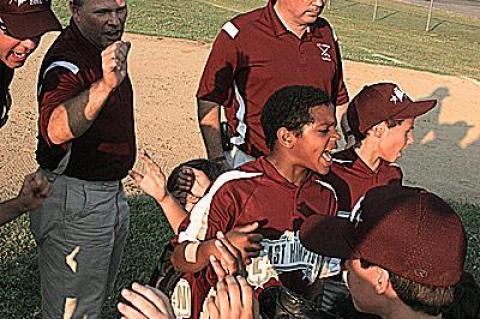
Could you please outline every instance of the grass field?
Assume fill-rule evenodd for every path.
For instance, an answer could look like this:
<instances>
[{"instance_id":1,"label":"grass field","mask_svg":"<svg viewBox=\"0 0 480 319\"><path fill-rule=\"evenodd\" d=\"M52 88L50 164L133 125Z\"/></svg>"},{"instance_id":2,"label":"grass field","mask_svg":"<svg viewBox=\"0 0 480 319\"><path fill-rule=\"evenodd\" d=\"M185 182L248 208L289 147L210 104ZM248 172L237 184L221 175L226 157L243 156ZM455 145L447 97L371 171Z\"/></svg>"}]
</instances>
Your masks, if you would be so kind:
<instances>
[{"instance_id":1,"label":"grass field","mask_svg":"<svg viewBox=\"0 0 480 319\"><path fill-rule=\"evenodd\" d=\"M423 9L385 0L380 0L379 21L371 23L372 5L365 1L333 0L331 7L325 15L335 27L342 44L344 57L353 60L393 65L442 73L467 76L480 79L478 52L480 41L480 21L444 13L435 13L432 25L434 30L428 33L424 32L427 11ZM204 41L211 41L225 21L236 14L264 4L264 0L224 0L195 1L177 0L129 0L130 12L128 30L135 33L186 38ZM0 318L40 318L39 276L34 242L28 228L28 217L22 217L0 229ZM148 280L162 246L172 235L164 217L151 199L140 197L130 198L131 208L131 230L115 293L110 297L104 318L116 318L115 305L119 290L135 280L144 282ZM469 248L466 267L480 281L480 207L466 203L450 202L461 215L469 234ZM67 13L64 0L55 2L56 10L66 23Z\"/></svg>"},{"instance_id":2,"label":"grass field","mask_svg":"<svg viewBox=\"0 0 480 319\"><path fill-rule=\"evenodd\" d=\"M340 40L344 57L351 60L391 65L446 74L466 76L480 80L480 74L478 49L480 45L480 19L469 18L445 12L434 11L430 32L425 32L427 9L390 0L379 0L379 8L376 22L372 23L373 0L331 0L331 7L323 14L333 25ZM129 0L130 14L128 21L128 31L152 35L185 38L211 42L225 21L242 12L264 5L265 0L175 0ZM57 13L66 21L67 12L64 0L55 1Z\"/></svg>"},{"instance_id":3,"label":"grass field","mask_svg":"<svg viewBox=\"0 0 480 319\"><path fill-rule=\"evenodd\" d=\"M24 319L35 318L40 318L40 309L39 278L34 241L28 229L28 219L26 215L0 229L0 272L1 276L0 293L0 318L20 318ZM141 282L147 282L163 244L173 235L158 207L150 198L137 197L129 199L132 206L130 233L115 291L108 301L103 318L116 318L116 312L115 307L120 289L129 285L135 280ZM469 234L469 250L467 260L467 270L473 272L477 280L480 280L480 224L479 207L473 205L458 203L451 203L461 215Z\"/></svg>"}]
</instances>

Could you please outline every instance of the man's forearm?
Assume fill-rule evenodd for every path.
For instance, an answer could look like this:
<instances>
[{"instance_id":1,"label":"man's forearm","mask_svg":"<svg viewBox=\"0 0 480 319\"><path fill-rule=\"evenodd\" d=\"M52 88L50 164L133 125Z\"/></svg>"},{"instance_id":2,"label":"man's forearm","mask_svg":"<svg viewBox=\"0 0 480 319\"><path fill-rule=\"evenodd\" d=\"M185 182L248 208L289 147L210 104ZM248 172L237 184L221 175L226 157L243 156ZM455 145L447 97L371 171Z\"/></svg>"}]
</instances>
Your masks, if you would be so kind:
<instances>
[{"instance_id":1,"label":"man's forearm","mask_svg":"<svg viewBox=\"0 0 480 319\"><path fill-rule=\"evenodd\" d=\"M214 102L206 101L202 100L198 100L198 119L201 132L204 142L207 153L208 158L211 159L217 158L223 156L223 152L221 140L220 123L220 105Z\"/></svg>"},{"instance_id":2,"label":"man's forearm","mask_svg":"<svg viewBox=\"0 0 480 319\"><path fill-rule=\"evenodd\" d=\"M105 85L101 79L91 85L91 87L74 97L57 106L52 113L48 126L48 135L53 144L61 144L67 142L84 134L94 121L113 90Z\"/></svg>"},{"instance_id":3,"label":"man's forearm","mask_svg":"<svg viewBox=\"0 0 480 319\"><path fill-rule=\"evenodd\" d=\"M5 224L21 215L23 213L24 209L23 205L22 205L18 199L19 198L15 198L6 201L2 203L0 203L0 226Z\"/></svg>"}]
</instances>

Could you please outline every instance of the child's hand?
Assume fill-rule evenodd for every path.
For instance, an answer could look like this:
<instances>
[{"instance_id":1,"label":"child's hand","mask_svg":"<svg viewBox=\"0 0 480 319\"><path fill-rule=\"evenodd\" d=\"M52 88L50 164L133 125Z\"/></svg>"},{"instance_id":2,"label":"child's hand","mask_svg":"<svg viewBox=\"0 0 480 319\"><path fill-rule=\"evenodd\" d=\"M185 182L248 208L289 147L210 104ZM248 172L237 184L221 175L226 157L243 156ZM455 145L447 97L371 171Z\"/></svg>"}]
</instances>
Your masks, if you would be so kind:
<instances>
[{"instance_id":1,"label":"child's hand","mask_svg":"<svg viewBox=\"0 0 480 319\"><path fill-rule=\"evenodd\" d=\"M131 304L119 303L117 307L119 311L123 316L122 318L137 319L174 319L175 317L174 313L167 296L165 296L162 292L155 288L134 283L132 286L132 290L127 289L123 289L121 295Z\"/></svg>"},{"instance_id":2,"label":"child's hand","mask_svg":"<svg viewBox=\"0 0 480 319\"><path fill-rule=\"evenodd\" d=\"M38 208L43 203L44 199L51 195L52 191L52 187L45 176L39 171L37 172L26 176L23 183L22 188L16 198L21 206L21 210L34 210Z\"/></svg>"},{"instance_id":3,"label":"child's hand","mask_svg":"<svg viewBox=\"0 0 480 319\"><path fill-rule=\"evenodd\" d=\"M142 190L146 193L154 198L159 204L168 194L166 188L166 179L164 174L161 169L150 157L145 151L141 151L140 158L143 162L145 167L145 174L143 175L136 171L130 170L129 175Z\"/></svg>"},{"instance_id":4,"label":"child's hand","mask_svg":"<svg viewBox=\"0 0 480 319\"><path fill-rule=\"evenodd\" d=\"M252 258L258 257L262 249L261 242L263 238L261 234L253 232L259 227L258 221L253 223L249 224L235 228L226 234L226 237L230 243L232 243L241 253L243 261L247 264L250 264Z\"/></svg>"},{"instance_id":5,"label":"child's hand","mask_svg":"<svg viewBox=\"0 0 480 319\"><path fill-rule=\"evenodd\" d=\"M219 254L216 255L220 258L216 259L214 255L210 256L210 262L216 274L219 281L223 280L227 275L235 275L246 276L246 271L242 256L240 251L229 242L227 238L221 232L217 232L217 240L215 241L215 245L217 249Z\"/></svg>"},{"instance_id":6,"label":"child's hand","mask_svg":"<svg viewBox=\"0 0 480 319\"><path fill-rule=\"evenodd\" d=\"M210 297L207 301L207 308L211 319L235 318L236 319L250 319L259 318L259 310L258 303L254 297L252 287L247 282L244 277L240 276L234 277L229 275L223 280L217 282L216 289L216 297Z\"/></svg>"}]
</instances>

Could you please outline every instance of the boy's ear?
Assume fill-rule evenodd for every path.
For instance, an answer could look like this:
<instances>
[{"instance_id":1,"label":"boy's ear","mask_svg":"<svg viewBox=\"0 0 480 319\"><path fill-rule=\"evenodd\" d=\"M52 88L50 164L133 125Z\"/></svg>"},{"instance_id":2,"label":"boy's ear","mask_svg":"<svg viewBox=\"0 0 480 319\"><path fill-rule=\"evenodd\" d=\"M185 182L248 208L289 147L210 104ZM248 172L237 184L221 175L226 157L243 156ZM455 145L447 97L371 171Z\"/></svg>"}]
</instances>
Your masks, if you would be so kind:
<instances>
[{"instance_id":1,"label":"boy's ear","mask_svg":"<svg viewBox=\"0 0 480 319\"><path fill-rule=\"evenodd\" d=\"M380 267L376 266L376 278L374 282L374 288L377 294L385 294L390 286L390 277L388 271Z\"/></svg>"},{"instance_id":2,"label":"boy's ear","mask_svg":"<svg viewBox=\"0 0 480 319\"><path fill-rule=\"evenodd\" d=\"M277 143L282 146L288 148L293 148L294 143L296 139L296 136L294 132L284 127L282 127L277 130Z\"/></svg>"},{"instance_id":3,"label":"boy's ear","mask_svg":"<svg viewBox=\"0 0 480 319\"><path fill-rule=\"evenodd\" d=\"M385 121L383 121L373 126L370 130L372 135L378 138L379 138L384 134L387 127L387 125Z\"/></svg>"}]
</instances>

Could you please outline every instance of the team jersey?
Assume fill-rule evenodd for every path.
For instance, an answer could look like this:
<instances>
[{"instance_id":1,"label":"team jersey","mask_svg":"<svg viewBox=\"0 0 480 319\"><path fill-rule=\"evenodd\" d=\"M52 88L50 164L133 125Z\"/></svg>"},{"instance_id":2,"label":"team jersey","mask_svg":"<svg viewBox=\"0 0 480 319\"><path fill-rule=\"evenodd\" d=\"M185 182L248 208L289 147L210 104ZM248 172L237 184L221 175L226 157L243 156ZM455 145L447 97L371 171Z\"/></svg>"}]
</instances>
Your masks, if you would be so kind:
<instances>
[{"instance_id":1,"label":"team jersey","mask_svg":"<svg viewBox=\"0 0 480 319\"><path fill-rule=\"evenodd\" d=\"M358 155L353 147L333 154L333 162L331 168L330 173L323 178L334 187L338 200L339 212L351 212L360 198L364 196L366 192L375 187L387 185L393 183L401 184L403 176L401 169L397 163L390 163L382 160L377 170L373 172Z\"/></svg>"},{"instance_id":2,"label":"team jersey","mask_svg":"<svg viewBox=\"0 0 480 319\"><path fill-rule=\"evenodd\" d=\"M254 258L247 268L247 281L259 292L270 285L284 285L295 291L303 293L313 281L319 277L338 274L340 270L339 260L320 256L304 248L299 241L298 232L303 221L313 214L336 215L337 205L333 188L322 180L320 175L309 172L300 186L294 185L281 176L272 164L262 157L254 161L241 166L240 170L229 171L219 177L206 195L192 210L187 228L178 235L178 242L214 239L218 230L227 233L235 227L257 221L261 224L258 232L264 236L262 243L263 249L260 257ZM216 278L211 269L207 268L206 277L212 287L215 285Z\"/></svg>"},{"instance_id":3,"label":"team jersey","mask_svg":"<svg viewBox=\"0 0 480 319\"><path fill-rule=\"evenodd\" d=\"M202 75L197 93L197 99L215 102L223 106L232 137L231 142L249 155L256 157L269 153L260 122L261 113L268 98L278 90L286 86L297 85L307 85L323 89L332 99L332 103L338 105L348 103L348 95L343 79L342 62L337 40L331 27L325 19L319 17L314 24L310 25L304 35L300 38L286 28L279 18L274 8L275 1L269 1L268 6L241 15L226 23L216 38Z\"/></svg>"}]
</instances>

